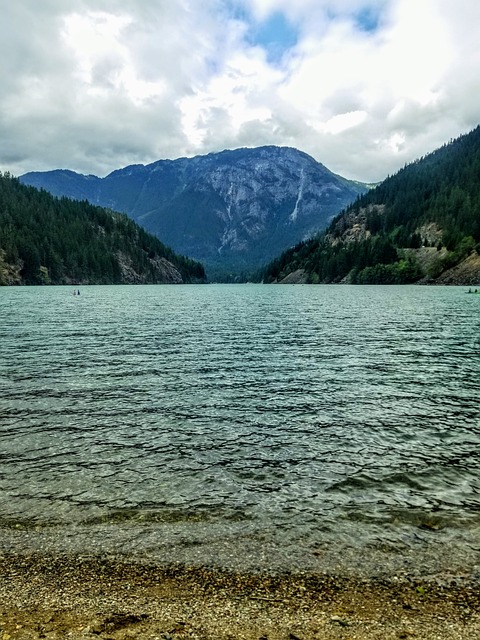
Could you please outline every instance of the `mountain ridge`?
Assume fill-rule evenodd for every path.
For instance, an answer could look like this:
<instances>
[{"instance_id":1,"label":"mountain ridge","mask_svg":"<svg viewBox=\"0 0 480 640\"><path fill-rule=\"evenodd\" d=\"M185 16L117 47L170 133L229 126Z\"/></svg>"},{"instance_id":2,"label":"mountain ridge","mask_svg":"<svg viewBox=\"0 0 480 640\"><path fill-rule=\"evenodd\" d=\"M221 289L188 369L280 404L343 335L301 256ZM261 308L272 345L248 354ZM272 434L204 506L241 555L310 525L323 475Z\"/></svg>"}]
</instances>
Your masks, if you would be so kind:
<instances>
[{"instance_id":1,"label":"mountain ridge","mask_svg":"<svg viewBox=\"0 0 480 640\"><path fill-rule=\"evenodd\" d=\"M69 170L56 170L48 172L31 172L20 177L23 183L45 189L55 195L81 199L125 213L176 251L201 261L211 273L221 273L234 277L240 273L255 270L296 242L310 237L325 227L334 216L369 187L339 176L307 154L294 148L269 145L255 148L246 147L173 160L158 160L147 165L133 164L113 171L103 178L75 173Z\"/></svg>"}]
</instances>

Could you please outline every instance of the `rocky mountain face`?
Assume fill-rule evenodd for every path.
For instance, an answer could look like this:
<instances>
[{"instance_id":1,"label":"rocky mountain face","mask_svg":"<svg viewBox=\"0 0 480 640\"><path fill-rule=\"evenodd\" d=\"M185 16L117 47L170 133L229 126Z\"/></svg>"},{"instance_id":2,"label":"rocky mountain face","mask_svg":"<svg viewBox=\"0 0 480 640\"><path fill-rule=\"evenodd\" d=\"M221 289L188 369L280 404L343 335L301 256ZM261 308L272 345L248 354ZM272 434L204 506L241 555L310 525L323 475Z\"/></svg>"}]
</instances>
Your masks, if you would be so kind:
<instances>
[{"instance_id":1,"label":"rocky mountain face","mask_svg":"<svg viewBox=\"0 0 480 640\"><path fill-rule=\"evenodd\" d=\"M115 171L103 178L87 176L64 170L28 173L20 178L23 183L44 189L55 195L84 200L125 213L176 251L204 263L211 279L234 277L258 268L287 248L325 228L333 216L367 190L366 185L347 180L333 173L309 156L292 148L268 146L252 149L241 149L176 160L160 160L149 165L134 165Z\"/></svg>"}]
</instances>

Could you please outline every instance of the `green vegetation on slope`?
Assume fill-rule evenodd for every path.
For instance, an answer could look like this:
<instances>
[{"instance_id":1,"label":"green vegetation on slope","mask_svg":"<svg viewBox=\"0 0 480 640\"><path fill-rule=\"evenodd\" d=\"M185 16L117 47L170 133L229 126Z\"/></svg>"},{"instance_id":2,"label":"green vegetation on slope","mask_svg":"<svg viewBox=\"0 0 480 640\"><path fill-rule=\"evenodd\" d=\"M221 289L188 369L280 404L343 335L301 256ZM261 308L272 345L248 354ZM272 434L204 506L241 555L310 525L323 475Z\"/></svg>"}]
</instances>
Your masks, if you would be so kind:
<instances>
[{"instance_id":1,"label":"green vegetation on slope","mask_svg":"<svg viewBox=\"0 0 480 640\"><path fill-rule=\"evenodd\" d=\"M281 255L266 268L262 275L265 282L279 281L298 269L305 270L307 282L394 283L416 282L423 278L435 279L443 272L459 263L474 251L480 252L480 127L407 166L372 190L361 196L332 222L326 232L315 238L299 244ZM426 267L419 259L421 247L432 247Z\"/></svg>"},{"instance_id":2,"label":"green vegetation on slope","mask_svg":"<svg viewBox=\"0 0 480 640\"><path fill-rule=\"evenodd\" d=\"M204 281L205 277L203 266L199 263L176 254L153 236L147 233L125 215L120 214L91 205L85 201L79 202L64 198L57 199L45 191L22 185L18 180L7 173L0 176L0 284L60 284L79 283L102 284L139 282L148 283Z\"/></svg>"}]
</instances>

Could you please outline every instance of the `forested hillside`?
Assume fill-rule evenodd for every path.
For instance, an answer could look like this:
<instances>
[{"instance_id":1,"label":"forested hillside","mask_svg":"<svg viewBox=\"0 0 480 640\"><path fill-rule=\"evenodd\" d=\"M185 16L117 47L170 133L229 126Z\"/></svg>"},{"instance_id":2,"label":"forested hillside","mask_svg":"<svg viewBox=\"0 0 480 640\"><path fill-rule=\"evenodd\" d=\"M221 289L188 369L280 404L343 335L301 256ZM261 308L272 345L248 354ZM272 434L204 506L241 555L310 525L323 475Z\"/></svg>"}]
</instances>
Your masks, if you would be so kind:
<instances>
[{"instance_id":1,"label":"forested hillside","mask_svg":"<svg viewBox=\"0 0 480 640\"><path fill-rule=\"evenodd\" d=\"M154 234L178 252L193 257L204 264L211 279L235 281L242 279L300 240L314 235L326 227L330 219L367 189L366 185L347 180L333 173L315 159L296 149L285 147L266 146L264 147L229 150L196 157L157 161L148 165L134 165L117 170L102 178L61 170L28 173L19 178L24 184L43 188L57 196L66 196L79 200L85 199L94 205L107 206L127 214L147 231Z\"/></svg>"},{"instance_id":2,"label":"forested hillside","mask_svg":"<svg viewBox=\"0 0 480 640\"><path fill-rule=\"evenodd\" d=\"M284 253L269 265L262 275L266 282L287 280L308 282L391 283L428 282L474 284L480 282L480 148L480 126L469 133L409 165L370 191L363 195L332 221L325 233L311 240L299 244Z\"/></svg>"},{"instance_id":3,"label":"forested hillside","mask_svg":"<svg viewBox=\"0 0 480 640\"><path fill-rule=\"evenodd\" d=\"M73 201L67 198L56 198L44 191L23 185L7 173L0 176L0 285L10 284L131 283L165 283L202 282L205 277L203 266L197 262L176 254L126 216L83 202Z\"/></svg>"}]
</instances>

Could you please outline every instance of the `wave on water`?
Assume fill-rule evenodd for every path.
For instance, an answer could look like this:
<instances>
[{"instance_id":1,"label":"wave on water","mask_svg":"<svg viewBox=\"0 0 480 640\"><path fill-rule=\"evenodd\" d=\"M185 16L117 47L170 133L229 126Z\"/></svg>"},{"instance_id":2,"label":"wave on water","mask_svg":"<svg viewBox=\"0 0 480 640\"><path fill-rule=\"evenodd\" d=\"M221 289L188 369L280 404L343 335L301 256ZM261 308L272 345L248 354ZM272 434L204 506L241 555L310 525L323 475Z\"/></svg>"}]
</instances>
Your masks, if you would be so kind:
<instances>
[{"instance_id":1,"label":"wave on water","mask_svg":"<svg viewBox=\"0 0 480 640\"><path fill-rule=\"evenodd\" d=\"M25 547L141 554L193 563L323 569L340 566L373 571L380 561L401 571L413 566L475 566L480 528L480 424L477 399L480 391L480 361L471 348L480 334L480 316L460 289L437 287L285 287L212 285L208 287L83 287L81 299L72 301L66 287L10 288L1 293L5 302L0 308L0 458L3 493L0 499L0 548Z\"/></svg>"}]
</instances>

